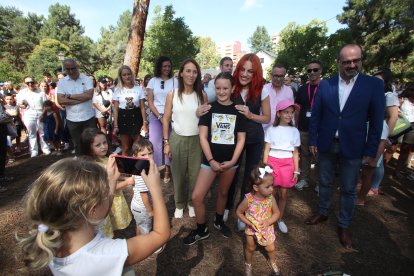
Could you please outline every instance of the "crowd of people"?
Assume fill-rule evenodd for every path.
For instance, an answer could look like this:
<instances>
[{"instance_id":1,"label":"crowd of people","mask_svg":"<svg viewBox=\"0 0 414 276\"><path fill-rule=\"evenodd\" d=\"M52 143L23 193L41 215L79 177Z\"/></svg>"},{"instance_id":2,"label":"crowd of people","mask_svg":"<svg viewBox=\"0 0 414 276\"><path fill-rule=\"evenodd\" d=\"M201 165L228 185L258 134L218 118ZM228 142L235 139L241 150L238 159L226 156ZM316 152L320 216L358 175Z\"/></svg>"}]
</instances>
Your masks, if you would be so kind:
<instances>
[{"instance_id":1,"label":"crowd of people","mask_svg":"<svg viewBox=\"0 0 414 276\"><path fill-rule=\"evenodd\" d=\"M146 75L142 86L136 82L131 69L125 65L120 67L115 82L109 77L94 79L79 72L79 66L73 58L63 61L66 75L62 74L56 86L47 73L44 80L38 83L30 75L24 78L25 88L18 92L10 90L10 85L3 87L2 94L0 134L1 142L0 174L2 182L12 181L5 174L8 135L16 131L14 150L20 150L20 131L25 127L32 159L39 155L39 149L45 154L61 154L71 142L76 157L59 161L47 168L31 187L27 199L26 208L32 222L30 235L20 240L28 267L34 270L48 265L54 274L75 273L81 269L85 275L111 271L115 276L130 270L129 266L162 249L170 234L169 220L162 196L159 171L163 171L163 182L167 183L172 179L174 189L175 219L183 219L185 207L190 218L195 217L195 228L182 240L185 247L210 237L205 200L217 176L218 182L213 227L226 238L232 237L232 230L226 223L232 214L237 220L237 229L246 234L245 261L245 275L252 275L253 254L258 244L268 252L268 264L273 273L280 275L276 254L274 224L281 233L289 232L284 218L289 215L288 194L293 187L301 191L312 183L319 196L319 209L303 222L309 226L327 221L331 209L335 173L339 173L340 201L338 223L338 239L345 248L352 248L351 224L355 206L365 204L367 195L378 195L386 164L400 145L395 177L414 179L408 168L414 146L414 84L408 83L401 94L393 83L391 72L385 67L371 76L362 73L363 51L359 45L349 44L342 47L337 57L338 75L322 80L323 68L317 59L306 64L307 79L304 84L295 86L296 77L287 80L287 68L280 63L272 66L270 83L265 82L260 60L256 54L245 54L234 69L232 58L226 57L220 61L220 73L214 78L209 75L202 77L200 66L193 58L183 61L174 77L171 58L162 55L155 62L154 77ZM118 172L114 155L108 155L110 144L116 147L119 143L121 155L150 159L150 171L126 177ZM136 236L127 240L113 239L114 230L127 228L134 217L136 224ZM133 185L134 196L131 203L126 202L122 189ZM312 164L317 165L317 178L311 178ZM98 266L92 265L103 258L109 260ZM241 164L244 164L244 174L240 175Z\"/></svg>"}]
</instances>

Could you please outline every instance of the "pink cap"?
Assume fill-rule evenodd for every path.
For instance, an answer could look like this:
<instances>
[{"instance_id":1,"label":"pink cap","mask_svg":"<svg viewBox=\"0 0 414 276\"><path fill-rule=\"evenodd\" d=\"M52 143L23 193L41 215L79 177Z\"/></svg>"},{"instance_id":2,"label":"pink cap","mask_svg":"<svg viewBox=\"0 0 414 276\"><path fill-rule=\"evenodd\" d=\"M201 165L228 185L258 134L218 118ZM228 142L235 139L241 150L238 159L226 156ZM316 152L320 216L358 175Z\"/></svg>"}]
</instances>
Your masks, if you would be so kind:
<instances>
[{"instance_id":1,"label":"pink cap","mask_svg":"<svg viewBox=\"0 0 414 276\"><path fill-rule=\"evenodd\" d=\"M276 107L276 112L283 110L291 106L296 110L299 110L300 108L300 106L296 104L291 100L289 98L278 103Z\"/></svg>"}]
</instances>

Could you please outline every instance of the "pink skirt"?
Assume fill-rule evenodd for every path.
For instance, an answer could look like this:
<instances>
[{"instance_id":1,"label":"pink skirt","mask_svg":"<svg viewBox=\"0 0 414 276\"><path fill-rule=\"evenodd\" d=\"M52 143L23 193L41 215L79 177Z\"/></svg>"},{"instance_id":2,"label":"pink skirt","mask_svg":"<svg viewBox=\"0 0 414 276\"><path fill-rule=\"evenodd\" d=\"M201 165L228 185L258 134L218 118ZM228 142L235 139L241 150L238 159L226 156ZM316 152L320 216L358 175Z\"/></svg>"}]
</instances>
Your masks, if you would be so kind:
<instances>
[{"instance_id":1,"label":"pink skirt","mask_svg":"<svg viewBox=\"0 0 414 276\"><path fill-rule=\"evenodd\" d=\"M285 188L290 188L294 186L295 182L293 181L294 169L294 164L293 157L289 158L277 158L269 156L268 159L268 164L269 164L273 167L274 187L279 186Z\"/></svg>"}]
</instances>

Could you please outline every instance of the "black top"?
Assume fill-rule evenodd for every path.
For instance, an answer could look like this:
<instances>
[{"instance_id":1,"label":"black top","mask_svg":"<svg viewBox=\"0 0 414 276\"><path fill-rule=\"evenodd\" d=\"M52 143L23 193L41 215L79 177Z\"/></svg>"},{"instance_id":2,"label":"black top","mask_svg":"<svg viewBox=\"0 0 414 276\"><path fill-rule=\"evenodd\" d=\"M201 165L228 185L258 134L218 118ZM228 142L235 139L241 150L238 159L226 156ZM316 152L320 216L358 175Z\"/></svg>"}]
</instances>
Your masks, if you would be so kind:
<instances>
[{"instance_id":1,"label":"black top","mask_svg":"<svg viewBox=\"0 0 414 276\"><path fill-rule=\"evenodd\" d=\"M212 106L208 113L199 118L199 125L206 126L208 127L208 140L213 157L218 162L231 161L237 142L237 132L245 132L245 125L246 120L244 115L240 114L235 107L235 103L228 105L222 105L216 101L211 104ZM208 165L208 161L204 155L202 163Z\"/></svg>"},{"instance_id":2,"label":"black top","mask_svg":"<svg viewBox=\"0 0 414 276\"><path fill-rule=\"evenodd\" d=\"M299 131L309 132L309 125L310 117L307 117L307 113L312 111L311 110L311 102L313 98L314 100L314 95L315 89L319 86L317 85L310 85L310 96L309 98L308 91L308 84L305 84L299 88L297 94L296 92L295 102L301 106L299 113L299 120L298 127Z\"/></svg>"},{"instance_id":3,"label":"black top","mask_svg":"<svg viewBox=\"0 0 414 276\"><path fill-rule=\"evenodd\" d=\"M263 143L264 139L264 131L261 123L258 123L245 117L246 121L246 144L261 143ZM246 104L241 96L237 97L234 101L236 105L245 105L245 103L249 108L250 112L251 112L257 115L260 115L261 111L261 92L258 96L256 103L251 99L248 99Z\"/></svg>"}]
</instances>

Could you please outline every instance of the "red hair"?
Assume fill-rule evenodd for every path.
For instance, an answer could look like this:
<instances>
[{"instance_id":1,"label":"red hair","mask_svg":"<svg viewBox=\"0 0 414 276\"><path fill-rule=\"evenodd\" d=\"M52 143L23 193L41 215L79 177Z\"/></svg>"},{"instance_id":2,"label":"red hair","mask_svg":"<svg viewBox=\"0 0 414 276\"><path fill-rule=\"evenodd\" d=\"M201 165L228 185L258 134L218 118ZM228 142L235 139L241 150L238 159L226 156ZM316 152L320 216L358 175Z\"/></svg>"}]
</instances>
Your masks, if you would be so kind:
<instances>
[{"instance_id":1,"label":"red hair","mask_svg":"<svg viewBox=\"0 0 414 276\"><path fill-rule=\"evenodd\" d=\"M240 78L240 72L246 62L247 61L251 61L252 65L253 74L251 83L249 85L249 89L246 97L246 101L251 98L255 104L262 90L264 84L263 75L263 71L259 57L256 54L250 53L243 56L237 64L236 68L233 75L235 83L234 94L235 98L236 97L240 96L241 90L242 92L243 87L240 83L239 76Z\"/></svg>"}]
</instances>

